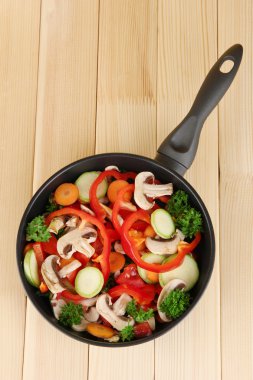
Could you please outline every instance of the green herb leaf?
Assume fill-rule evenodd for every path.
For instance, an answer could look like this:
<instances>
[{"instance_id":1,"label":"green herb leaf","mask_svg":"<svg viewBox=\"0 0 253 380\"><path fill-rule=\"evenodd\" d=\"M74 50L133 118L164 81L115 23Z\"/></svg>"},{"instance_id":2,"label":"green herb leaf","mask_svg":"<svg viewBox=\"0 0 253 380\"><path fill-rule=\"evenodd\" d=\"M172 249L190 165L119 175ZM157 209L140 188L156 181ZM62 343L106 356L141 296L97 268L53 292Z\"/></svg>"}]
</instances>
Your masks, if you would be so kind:
<instances>
[{"instance_id":1,"label":"green herb leaf","mask_svg":"<svg viewBox=\"0 0 253 380\"><path fill-rule=\"evenodd\" d=\"M167 210L172 216L176 218L183 213L189 208L188 198L188 194L186 193L182 190L178 190L172 195L167 205Z\"/></svg>"},{"instance_id":2,"label":"green herb leaf","mask_svg":"<svg viewBox=\"0 0 253 380\"><path fill-rule=\"evenodd\" d=\"M177 289L171 291L168 295L163 301L159 307L160 311L164 312L168 318L176 319L177 318L181 316L189 306L190 304L190 297L189 293L187 293L181 290Z\"/></svg>"},{"instance_id":3,"label":"green herb leaf","mask_svg":"<svg viewBox=\"0 0 253 380\"><path fill-rule=\"evenodd\" d=\"M202 226L202 217L200 212L193 208L191 208L179 216L176 221L176 227L180 229L185 236L191 239L193 237L194 237L197 232L202 231L203 227Z\"/></svg>"},{"instance_id":4,"label":"green herb leaf","mask_svg":"<svg viewBox=\"0 0 253 380\"><path fill-rule=\"evenodd\" d=\"M136 322L141 323L148 320L149 319L154 316L154 312L153 309L144 310L141 308L138 309L136 305L136 301L134 300L133 300L129 302L127 306L126 311L128 314L129 315L133 317Z\"/></svg>"},{"instance_id":5,"label":"green herb leaf","mask_svg":"<svg viewBox=\"0 0 253 380\"><path fill-rule=\"evenodd\" d=\"M126 341L131 341L134 337L134 330L133 326L127 325L129 326L127 326L120 331L120 337L123 342Z\"/></svg>"},{"instance_id":6,"label":"green herb leaf","mask_svg":"<svg viewBox=\"0 0 253 380\"><path fill-rule=\"evenodd\" d=\"M70 327L74 324L78 325L79 324L81 323L81 320L84 315L82 305L78 304L74 304L73 302L70 302L68 303L62 307L60 316L59 317L59 322L63 325L69 327Z\"/></svg>"},{"instance_id":7,"label":"green herb leaf","mask_svg":"<svg viewBox=\"0 0 253 380\"><path fill-rule=\"evenodd\" d=\"M34 240L32 241L41 242L45 242L49 240L51 236L46 225L45 226L44 217L42 216L37 216L29 223L28 224L26 230L26 240L29 241Z\"/></svg>"},{"instance_id":8,"label":"green herb leaf","mask_svg":"<svg viewBox=\"0 0 253 380\"><path fill-rule=\"evenodd\" d=\"M192 207L190 205L188 201L188 194L181 190L177 190L172 196L168 203L166 208L173 218L175 222L176 228L180 229L185 236L191 239L198 232L203 230L203 226L202 217L201 213Z\"/></svg>"}]
</instances>

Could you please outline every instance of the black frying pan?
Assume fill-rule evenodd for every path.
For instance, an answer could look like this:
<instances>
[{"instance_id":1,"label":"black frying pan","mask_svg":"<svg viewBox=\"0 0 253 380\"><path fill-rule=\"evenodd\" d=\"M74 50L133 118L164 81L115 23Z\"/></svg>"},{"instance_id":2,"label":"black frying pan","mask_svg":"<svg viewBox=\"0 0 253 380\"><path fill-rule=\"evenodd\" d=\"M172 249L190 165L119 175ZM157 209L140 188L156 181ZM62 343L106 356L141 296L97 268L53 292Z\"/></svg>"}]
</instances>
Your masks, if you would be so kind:
<instances>
[{"instance_id":1,"label":"black frying pan","mask_svg":"<svg viewBox=\"0 0 253 380\"><path fill-rule=\"evenodd\" d=\"M158 337L171 329L181 321L194 307L202 295L209 281L213 269L215 253L215 242L213 228L207 209L198 194L182 176L190 166L195 156L201 131L204 121L220 100L228 89L236 74L242 58L243 50L242 46L238 44L233 46L224 53L215 64L210 71L200 89L189 113L176 129L166 138L159 148L155 160L137 155L122 153L108 153L88 157L75 162L65 167L56 173L45 182L34 195L27 207L21 221L17 238L17 262L20 275L23 285L30 299L39 312L54 326L69 336L83 342L96 345L114 347L135 345L146 342ZM26 281L23 268L23 251L25 244L25 230L27 223L39 214L43 213L50 194L63 182L74 182L79 175L85 171L102 170L109 165L115 165L128 171L150 171L154 173L155 177L164 183L172 182L175 189L181 189L188 192L191 204L203 214L204 233L200 244L196 250L200 272L199 280L191 292L192 298L191 306L183 316L169 323L157 324L156 329L151 336L130 342L109 343L96 338L84 332L76 332L60 325L54 317L48 299L36 295L36 289ZM222 64L228 60L233 61L234 65L230 72L224 73L220 71Z\"/></svg>"}]
</instances>

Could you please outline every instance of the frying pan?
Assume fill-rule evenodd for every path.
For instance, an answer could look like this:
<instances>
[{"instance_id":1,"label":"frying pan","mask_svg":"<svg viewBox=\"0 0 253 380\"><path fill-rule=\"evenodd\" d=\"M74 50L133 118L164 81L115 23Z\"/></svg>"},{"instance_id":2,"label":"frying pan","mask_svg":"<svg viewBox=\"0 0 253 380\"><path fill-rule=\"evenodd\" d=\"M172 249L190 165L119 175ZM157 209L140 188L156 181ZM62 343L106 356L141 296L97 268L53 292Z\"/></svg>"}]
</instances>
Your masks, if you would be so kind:
<instances>
[{"instance_id":1,"label":"frying pan","mask_svg":"<svg viewBox=\"0 0 253 380\"><path fill-rule=\"evenodd\" d=\"M218 60L211 69L203 83L188 114L175 130L163 141L154 160L138 155L123 153L108 153L91 156L72 163L51 176L39 189L28 204L21 220L17 237L17 263L22 283L28 296L38 311L55 327L72 338L92 345L115 347L136 345L156 338L167 332L179 323L190 312L200 299L209 281L213 269L215 254L215 241L212 223L206 207L198 194L193 188L182 176L190 166L196 154L200 134L204 121L220 100L228 89L236 74L242 58L243 50L242 45L236 44L227 50ZM36 294L37 290L26 281L23 268L23 251L25 244L25 233L26 225L36 216L43 213L50 194L63 182L74 182L80 174L86 171L102 170L109 165L116 165L120 168L129 171L149 171L154 173L155 177L164 183L172 182L175 189L182 189L188 193L191 204L200 211L203 217L204 230L201 242L197 248L196 252L200 273L199 280L191 292L192 302L190 306L183 316L169 323L158 324L152 335L135 341L127 342L109 343L94 337L85 332L77 332L60 325L53 315L48 299ZM232 69L227 73L221 72L221 67L225 61L232 61L233 65Z\"/></svg>"}]
</instances>

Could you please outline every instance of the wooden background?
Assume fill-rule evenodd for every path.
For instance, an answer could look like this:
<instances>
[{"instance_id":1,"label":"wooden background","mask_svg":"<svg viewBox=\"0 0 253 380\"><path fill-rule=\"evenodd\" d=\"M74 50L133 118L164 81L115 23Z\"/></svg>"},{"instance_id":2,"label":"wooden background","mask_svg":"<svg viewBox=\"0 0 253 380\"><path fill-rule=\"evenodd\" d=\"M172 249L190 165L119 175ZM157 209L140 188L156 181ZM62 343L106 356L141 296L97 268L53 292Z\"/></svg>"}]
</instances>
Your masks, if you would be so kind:
<instances>
[{"instance_id":1,"label":"wooden background","mask_svg":"<svg viewBox=\"0 0 253 380\"><path fill-rule=\"evenodd\" d=\"M154 380L249 380L253 378L253 319L253 298L252 227L253 221L252 140L252 88L253 0L8 0L0 0L0 166L1 170L0 189L1 219L0 290L1 303L0 322L0 380L82 380ZM210 212L215 228L217 245L215 269L207 290L196 308L177 328L154 342L128 349L111 349L85 345L70 339L57 331L42 318L26 298L17 273L15 258L15 239L20 218L33 192L54 172L70 162L94 153L119 151L136 153L154 158L157 147L163 139L181 120L188 110L203 79L219 55L235 42L244 45L243 62L234 83L218 107L207 120L196 159L186 176L203 198Z\"/></svg>"}]
</instances>

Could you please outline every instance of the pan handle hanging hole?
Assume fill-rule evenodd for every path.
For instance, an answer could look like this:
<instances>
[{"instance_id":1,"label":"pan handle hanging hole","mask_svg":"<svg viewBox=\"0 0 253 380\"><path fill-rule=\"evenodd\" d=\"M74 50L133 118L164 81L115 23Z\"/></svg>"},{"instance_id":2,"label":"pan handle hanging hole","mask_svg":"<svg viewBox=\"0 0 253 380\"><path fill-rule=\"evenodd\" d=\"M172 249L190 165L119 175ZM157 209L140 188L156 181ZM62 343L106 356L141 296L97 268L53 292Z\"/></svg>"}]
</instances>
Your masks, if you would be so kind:
<instances>
[{"instance_id":1,"label":"pan handle hanging hole","mask_svg":"<svg viewBox=\"0 0 253 380\"><path fill-rule=\"evenodd\" d=\"M220 68L219 68L221 72L226 74L227 73L228 73L233 69L234 65L234 61L230 59L225 60L221 65Z\"/></svg>"}]
</instances>

